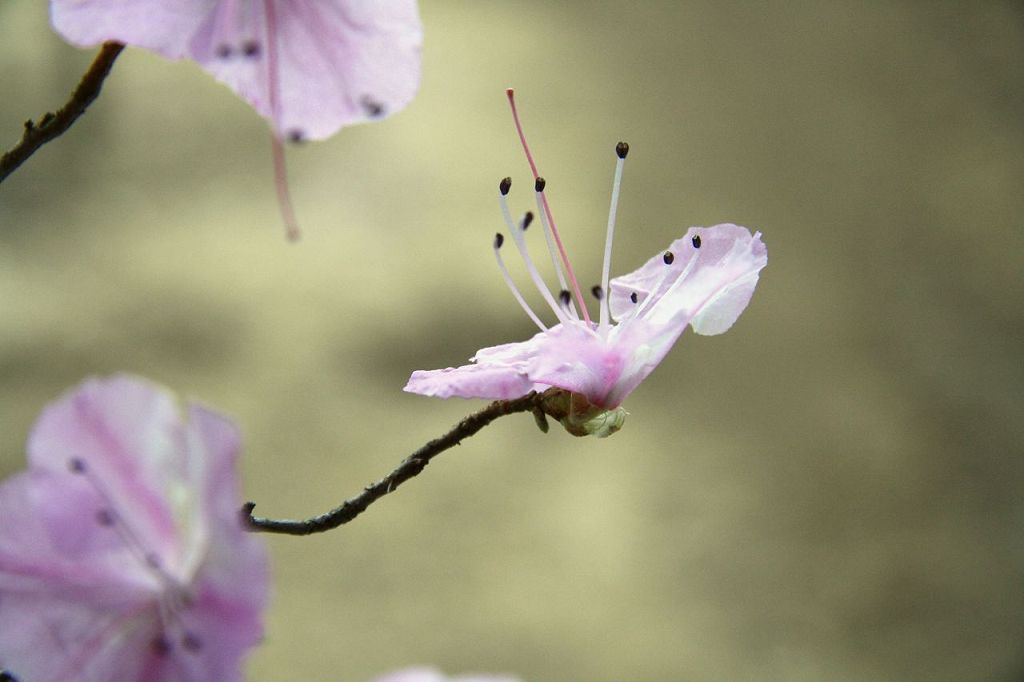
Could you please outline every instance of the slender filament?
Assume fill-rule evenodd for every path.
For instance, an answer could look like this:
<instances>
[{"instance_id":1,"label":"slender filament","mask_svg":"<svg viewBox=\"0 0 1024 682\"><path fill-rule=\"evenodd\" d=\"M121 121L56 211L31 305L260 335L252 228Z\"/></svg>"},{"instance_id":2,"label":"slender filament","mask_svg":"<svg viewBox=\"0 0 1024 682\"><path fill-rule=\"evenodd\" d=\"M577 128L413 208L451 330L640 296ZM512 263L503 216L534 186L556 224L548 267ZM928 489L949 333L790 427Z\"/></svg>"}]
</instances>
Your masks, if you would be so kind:
<instances>
[{"instance_id":1,"label":"slender filament","mask_svg":"<svg viewBox=\"0 0 1024 682\"><path fill-rule=\"evenodd\" d=\"M494 251L498 266L506 283L516 300L524 311L537 326L543 331L547 331L547 328L526 302L519 290L515 285L501 255L501 249L496 241Z\"/></svg>"},{"instance_id":2,"label":"slender filament","mask_svg":"<svg viewBox=\"0 0 1024 682\"><path fill-rule=\"evenodd\" d=\"M536 287L557 317L562 323L567 321L566 313L556 301L541 277L526 247L523 230L516 226L512 219L506 196L499 193L501 209L508 230L520 253L528 272Z\"/></svg>"},{"instance_id":3,"label":"slender filament","mask_svg":"<svg viewBox=\"0 0 1024 682\"><path fill-rule=\"evenodd\" d=\"M599 327L604 327L610 323L610 291L609 287L610 265L615 224L625 158L617 158L608 221L602 272L601 286L606 295L599 301L600 315Z\"/></svg>"},{"instance_id":4,"label":"slender filament","mask_svg":"<svg viewBox=\"0 0 1024 682\"><path fill-rule=\"evenodd\" d=\"M542 192L535 192L535 196L538 213L541 221L553 268L559 283L560 290L570 290L568 286L553 237L550 225L547 218L547 213L543 210L542 196ZM571 314L574 318L579 319L579 315L574 302L570 301L569 306Z\"/></svg>"}]
</instances>

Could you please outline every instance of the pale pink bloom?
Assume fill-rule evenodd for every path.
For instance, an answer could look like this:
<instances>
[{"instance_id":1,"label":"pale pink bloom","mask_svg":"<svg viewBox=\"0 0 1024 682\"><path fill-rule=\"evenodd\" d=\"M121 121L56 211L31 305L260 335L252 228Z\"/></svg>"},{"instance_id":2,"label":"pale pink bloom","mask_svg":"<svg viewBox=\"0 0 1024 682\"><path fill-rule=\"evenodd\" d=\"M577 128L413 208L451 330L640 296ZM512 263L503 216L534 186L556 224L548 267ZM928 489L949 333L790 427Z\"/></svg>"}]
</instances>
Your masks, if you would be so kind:
<instances>
[{"instance_id":1,"label":"pale pink bloom","mask_svg":"<svg viewBox=\"0 0 1024 682\"><path fill-rule=\"evenodd\" d=\"M519 678L502 675L498 676L490 675L471 674L449 677L434 668L415 667L398 671L376 678L371 682L519 682Z\"/></svg>"},{"instance_id":2,"label":"pale pink bloom","mask_svg":"<svg viewBox=\"0 0 1024 682\"><path fill-rule=\"evenodd\" d=\"M138 378L119 376L87 381L44 409L28 439L28 470L0 483L0 667L29 682L84 680L228 681L242 679L241 658L262 638L262 616L269 584L267 552L260 537L242 530L236 467L240 437L230 420L193 403L182 411L171 394Z\"/></svg>"},{"instance_id":3,"label":"pale pink bloom","mask_svg":"<svg viewBox=\"0 0 1024 682\"><path fill-rule=\"evenodd\" d=\"M562 422L574 435L609 435L620 428L625 414L619 405L657 366L688 325L698 334L715 335L729 329L750 301L761 269L767 264L767 252L759 234L733 224L689 228L685 235L630 274L609 281L611 245L622 170L629 145L620 142L607 235L602 285L593 287L600 309L599 322L591 321L558 237L544 193L545 181L539 178L516 115L516 123L535 177L536 200L562 289L557 299L542 281L526 249L525 234L534 214L529 214L517 225L512 221L506 199L511 180L501 181L500 196L506 224L533 280L558 321L547 328L514 287L500 254L503 236L497 235L494 249L501 270L518 301L542 331L526 341L482 349L463 367L414 372L404 390L429 396L495 399L508 399L551 388L563 389L571 395L570 418ZM566 277L576 293L575 305L566 284Z\"/></svg>"},{"instance_id":4,"label":"pale pink bloom","mask_svg":"<svg viewBox=\"0 0 1024 682\"><path fill-rule=\"evenodd\" d=\"M323 139L345 125L382 118L403 108L413 97L419 84L422 29L415 0L138 0L51 0L51 20L56 30L73 45L84 47L111 40L148 49L170 59L190 58L250 103L259 114L270 120L276 135L285 139Z\"/></svg>"}]
</instances>

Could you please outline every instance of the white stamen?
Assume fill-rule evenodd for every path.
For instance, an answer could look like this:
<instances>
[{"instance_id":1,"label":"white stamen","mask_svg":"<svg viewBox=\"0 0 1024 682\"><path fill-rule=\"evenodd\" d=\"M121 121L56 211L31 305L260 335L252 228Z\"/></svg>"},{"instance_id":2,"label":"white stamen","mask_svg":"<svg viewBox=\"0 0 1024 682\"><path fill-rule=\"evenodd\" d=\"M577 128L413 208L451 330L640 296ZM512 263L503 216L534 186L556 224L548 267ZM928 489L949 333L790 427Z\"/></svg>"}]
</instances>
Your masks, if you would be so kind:
<instances>
[{"instance_id":1,"label":"white stamen","mask_svg":"<svg viewBox=\"0 0 1024 682\"><path fill-rule=\"evenodd\" d=\"M500 253L501 250L496 239L494 246L494 251L498 266L507 285L515 298L524 311L537 326L543 331L547 331L547 328L526 302L524 298L514 283Z\"/></svg>"},{"instance_id":2,"label":"white stamen","mask_svg":"<svg viewBox=\"0 0 1024 682\"><path fill-rule=\"evenodd\" d=\"M560 290L569 290L560 259L547 216L543 206L543 190L541 191L535 191L535 196L537 208L541 221L553 267L560 286ZM579 315L574 302L570 299L569 308L569 312L575 319L579 319Z\"/></svg>"},{"instance_id":3,"label":"white stamen","mask_svg":"<svg viewBox=\"0 0 1024 682\"><path fill-rule=\"evenodd\" d=\"M610 265L615 224L625 157L617 157L607 228L601 284L603 292L609 292ZM599 321L599 326L604 327L610 324L610 296L606 296L604 301L599 301L600 316Z\"/></svg>"},{"instance_id":4,"label":"white stamen","mask_svg":"<svg viewBox=\"0 0 1024 682\"><path fill-rule=\"evenodd\" d=\"M509 231L520 253L529 274L535 285L558 319L562 322L568 321L565 311L558 305L550 291L543 281L527 250L522 230L516 226L512 219L506 196L499 193L500 202L502 213Z\"/></svg>"}]
</instances>

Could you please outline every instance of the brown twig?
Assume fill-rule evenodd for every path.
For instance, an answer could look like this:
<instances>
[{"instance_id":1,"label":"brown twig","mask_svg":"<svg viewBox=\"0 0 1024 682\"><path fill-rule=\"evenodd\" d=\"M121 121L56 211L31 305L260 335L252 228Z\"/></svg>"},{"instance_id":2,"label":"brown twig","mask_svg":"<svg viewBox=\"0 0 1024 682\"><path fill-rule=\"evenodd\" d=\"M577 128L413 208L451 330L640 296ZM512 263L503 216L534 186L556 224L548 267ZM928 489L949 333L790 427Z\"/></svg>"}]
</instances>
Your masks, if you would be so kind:
<instances>
[{"instance_id":1,"label":"brown twig","mask_svg":"<svg viewBox=\"0 0 1024 682\"><path fill-rule=\"evenodd\" d=\"M45 114L36 122L29 120L25 122L22 137L19 143L0 158L0 183L43 145L66 132L96 98L99 94L104 80L109 73L117 57L124 48L123 44L115 42L105 42L68 101L55 113L49 112Z\"/></svg>"},{"instance_id":2,"label":"brown twig","mask_svg":"<svg viewBox=\"0 0 1024 682\"><path fill-rule=\"evenodd\" d=\"M348 500L329 512L304 520L277 520L252 516L255 503L247 502L242 509L243 521L249 530L295 535L305 535L327 531L353 520L375 501L395 490L404 482L420 473L434 457L476 433L499 417L522 412L533 412L541 429L547 431L546 413L559 418L554 398L557 388L541 393L532 392L520 398L493 402L485 408L463 419L448 432L442 436L429 442L403 460L399 466L388 475L365 488L362 493Z\"/></svg>"}]
</instances>

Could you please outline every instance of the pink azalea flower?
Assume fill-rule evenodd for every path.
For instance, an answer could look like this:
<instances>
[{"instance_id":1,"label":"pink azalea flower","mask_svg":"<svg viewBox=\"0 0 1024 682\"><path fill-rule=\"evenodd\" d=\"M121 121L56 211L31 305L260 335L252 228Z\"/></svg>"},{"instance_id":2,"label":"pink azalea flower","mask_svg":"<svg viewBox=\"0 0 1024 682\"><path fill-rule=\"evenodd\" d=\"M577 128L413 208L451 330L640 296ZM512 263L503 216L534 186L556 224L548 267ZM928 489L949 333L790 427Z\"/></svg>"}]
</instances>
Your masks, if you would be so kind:
<instances>
[{"instance_id":1,"label":"pink azalea flower","mask_svg":"<svg viewBox=\"0 0 1024 682\"><path fill-rule=\"evenodd\" d=\"M541 331L531 339L482 349L463 367L414 372L404 390L428 396L495 399L508 399L556 387L562 424L574 435L609 435L620 428L626 414L620 404L656 367L688 326L698 334L713 335L728 331L750 300L762 269L767 263L767 252L759 234L733 224L690 228L684 235L633 273L609 281L611 248L621 177L629 145L619 142L601 285L593 288L599 307L599 321L592 321L559 238L544 191L546 183L537 173L509 90L516 125L535 178L535 198L561 288L557 298L544 284L527 250L524 234L534 218L531 212L517 225L512 220L506 198L512 182L507 177L500 185L500 199L506 225L532 279L558 321L550 328L531 310L513 284L500 253L504 237L499 232L493 244L499 267L517 300Z\"/></svg>"},{"instance_id":2,"label":"pink azalea flower","mask_svg":"<svg viewBox=\"0 0 1024 682\"><path fill-rule=\"evenodd\" d=\"M327 138L344 125L382 118L405 107L418 88L422 31L415 0L376 2L369 0L51 0L51 20L56 30L73 45L84 47L111 40L148 49L170 59L190 58L233 90L269 121L279 138L298 140Z\"/></svg>"},{"instance_id":3,"label":"pink azalea flower","mask_svg":"<svg viewBox=\"0 0 1024 682\"><path fill-rule=\"evenodd\" d=\"M261 615L268 592L267 553L259 537L244 531L238 513L239 492L235 467L239 449L239 433L225 417L193 404L182 415L172 395L138 378L118 376L87 381L44 409L28 440L29 470L0 483L0 668L30 682L82 680L239 680L242 656L262 638Z\"/></svg>"},{"instance_id":4,"label":"pink azalea flower","mask_svg":"<svg viewBox=\"0 0 1024 682\"><path fill-rule=\"evenodd\" d=\"M416 667L397 671L377 678L372 682L519 682L518 678L507 676L484 675L474 674L452 677L448 677L436 669L421 667Z\"/></svg>"},{"instance_id":5,"label":"pink azalea flower","mask_svg":"<svg viewBox=\"0 0 1024 682\"><path fill-rule=\"evenodd\" d=\"M274 132L272 148L276 192L288 239L295 241L301 236L290 197L282 138L294 142L327 138L345 125L380 119L407 106L419 84L422 29L415 0L175 0L51 0L51 17L54 28L72 44L83 47L111 40L148 49L170 59L189 58L227 85L269 121Z\"/></svg>"}]
</instances>

